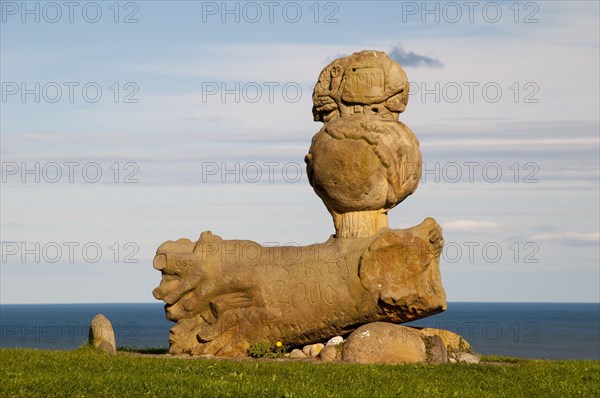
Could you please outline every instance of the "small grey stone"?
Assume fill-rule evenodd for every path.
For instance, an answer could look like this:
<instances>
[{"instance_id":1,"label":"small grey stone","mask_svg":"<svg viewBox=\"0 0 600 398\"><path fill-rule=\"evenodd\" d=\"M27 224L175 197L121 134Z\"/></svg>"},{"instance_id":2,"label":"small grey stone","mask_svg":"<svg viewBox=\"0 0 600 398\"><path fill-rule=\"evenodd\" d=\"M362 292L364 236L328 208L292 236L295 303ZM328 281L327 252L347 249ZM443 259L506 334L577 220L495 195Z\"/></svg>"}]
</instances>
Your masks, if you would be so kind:
<instances>
[{"instance_id":1,"label":"small grey stone","mask_svg":"<svg viewBox=\"0 0 600 398\"><path fill-rule=\"evenodd\" d=\"M457 362L460 362L473 364L477 364L480 362L478 357L472 354L464 352L462 352L457 354L456 358Z\"/></svg>"}]
</instances>

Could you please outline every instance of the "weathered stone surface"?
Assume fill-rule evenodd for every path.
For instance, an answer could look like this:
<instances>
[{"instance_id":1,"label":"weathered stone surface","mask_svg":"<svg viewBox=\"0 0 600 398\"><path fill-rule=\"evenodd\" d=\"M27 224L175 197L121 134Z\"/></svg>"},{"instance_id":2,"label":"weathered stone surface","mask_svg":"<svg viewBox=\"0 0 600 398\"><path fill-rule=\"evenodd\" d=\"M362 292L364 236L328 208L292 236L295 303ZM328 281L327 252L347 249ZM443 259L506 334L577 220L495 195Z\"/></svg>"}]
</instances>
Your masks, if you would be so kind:
<instances>
[{"instance_id":1,"label":"weathered stone surface","mask_svg":"<svg viewBox=\"0 0 600 398\"><path fill-rule=\"evenodd\" d=\"M427 336L431 336L438 335L443 341L446 347L448 352L467 352L471 353L473 350L470 344L461 336L453 332L444 329L428 328L418 328L422 333Z\"/></svg>"},{"instance_id":2,"label":"weathered stone surface","mask_svg":"<svg viewBox=\"0 0 600 398\"><path fill-rule=\"evenodd\" d=\"M307 358L307 356L303 351L298 349L295 349L291 351L289 358L292 359L300 359Z\"/></svg>"},{"instance_id":3,"label":"weathered stone surface","mask_svg":"<svg viewBox=\"0 0 600 398\"><path fill-rule=\"evenodd\" d=\"M426 346L427 356L427 363L439 364L448 363L448 356L446 347L443 341L439 335L433 335L431 336L424 336L424 341Z\"/></svg>"},{"instance_id":4,"label":"weathered stone surface","mask_svg":"<svg viewBox=\"0 0 600 398\"><path fill-rule=\"evenodd\" d=\"M439 253L442 246L441 229L433 219L426 219L421 225L405 230L384 229L373 237L352 239L333 238L322 244L300 247L263 247L252 241L225 241L209 232L204 232L196 243L186 240L164 243L158 250L153 265L164 274L160 286L152 292L156 298L165 301L165 309L168 319L177 322L170 335L171 353L206 354L229 356L243 356L251 343L262 341L280 341L287 345L298 345L324 341L331 337L349 332L361 324L377 321L402 322L421 318L445 310L446 302L439 271Z\"/></svg>"},{"instance_id":5,"label":"weathered stone surface","mask_svg":"<svg viewBox=\"0 0 600 398\"><path fill-rule=\"evenodd\" d=\"M109 354L116 354L116 348L112 344L107 341L102 341L96 348Z\"/></svg>"},{"instance_id":6,"label":"weathered stone surface","mask_svg":"<svg viewBox=\"0 0 600 398\"><path fill-rule=\"evenodd\" d=\"M379 322L363 325L350 334L343 346L342 355L343 360L349 362L372 363L398 364L409 363L423 363L427 361L426 349L423 340L423 336L418 330L411 328L389 323Z\"/></svg>"},{"instance_id":7,"label":"weathered stone surface","mask_svg":"<svg viewBox=\"0 0 600 398\"><path fill-rule=\"evenodd\" d=\"M153 292L156 298L164 301L167 318L177 323L170 332L170 354L245 356L250 344L265 342L297 346L319 343L338 335L344 335L365 324L380 321L398 323L418 319L446 310L446 300L439 269L439 258L443 243L441 227L430 217L419 225L402 230L388 228L387 212L415 191L421 175L421 157L418 141L412 131L397 119L408 102L408 80L402 68L385 54L377 51L363 51L334 61L322 71L313 94L313 113L315 120L324 122L324 126L313 138L306 160L309 181L332 215L336 232L327 242L301 247L264 247L249 240L225 240L207 231L195 242L185 239L166 242L158 248L153 266L162 272L162 282Z\"/></svg>"},{"instance_id":8,"label":"weathered stone surface","mask_svg":"<svg viewBox=\"0 0 600 398\"><path fill-rule=\"evenodd\" d=\"M324 347L324 344L320 343L315 343L317 344L310 345L309 354L312 357L317 357Z\"/></svg>"},{"instance_id":9,"label":"weathered stone surface","mask_svg":"<svg viewBox=\"0 0 600 398\"><path fill-rule=\"evenodd\" d=\"M97 314L91 322L89 332L89 343L95 348L97 348L110 354L116 354L116 344L114 331L111 322L102 314Z\"/></svg>"},{"instance_id":10,"label":"weathered stone surface","mask_svg":"<svg viewBox=\"0 0 600 398\"><path fill-rule=\"evenodd\" d=\"M307 345L302 348L302 350L303 354L307 356L311 356L310 353L312 345Z\"/></svg>"},{"instance_id":11,"label":"weathered stone surface","mask_svg":"<svg viewBox=\"0 0 600 398\"><path fill-rule=\"evenodd\" d=\"M331 362L337 360L341 357L341 355L340 351L337 346L333 345L328 345L330 346L325 346L320 352L319 356L322 361L327 362Z\"/></svg>"},{"instance_id":12,"label":"weathered stone surface","mask_svg":"<svg viewBox=\"0 0 600 398\"><path fill-rule=\"evenodd\" d=\"M344 237L355 237L370 236L378 230L387 227L387 212L416 190L421 174L421 155L417 138L407 126L398 120L399 113L403 112L408 100L408 80L402 68L384 53L376 51L361 51L344 58L336 59L322 71L313 94L313 113L316 121L323 121L325 125L313 138L309 152L305 157L309 181L332 215L337 236Z\"/></svg>"},{"instance_id":13,"label":"weathered stone surface","mask_svg":"<svg viewBox=\"0 0 600 398\"><path fill-rule=\"evenodd\" d=\"M480 361L478 357L470 353L464 352L459 352L454 355L457 362L467 363L472 364L478 364Z\"/></svg>"}]
</instances>

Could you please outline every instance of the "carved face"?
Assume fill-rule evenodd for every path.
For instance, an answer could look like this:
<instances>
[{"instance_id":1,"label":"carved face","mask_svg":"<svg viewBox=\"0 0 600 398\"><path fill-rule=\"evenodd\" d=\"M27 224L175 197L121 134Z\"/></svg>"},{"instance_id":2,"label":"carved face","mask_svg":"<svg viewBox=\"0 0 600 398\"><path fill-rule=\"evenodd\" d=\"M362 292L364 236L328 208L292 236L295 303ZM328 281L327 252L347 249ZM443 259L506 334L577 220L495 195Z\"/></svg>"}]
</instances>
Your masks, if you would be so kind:
<instances>
[{"instance_id":1,"label":"carved face","mask_svg":"<svg viewBox=\"0 0 600 398\"><path fill-rule=\"evenodd\" d=\"M193 253L186 254L180 253L160 253L155 256L154 263L154 267L162 272L162 279L160 284L153 292L154 297L168 304L173 304L181 299L187 293L199 286L206 277L206 268L201 265L197 256Z\"/></svg>"}]
</instances>

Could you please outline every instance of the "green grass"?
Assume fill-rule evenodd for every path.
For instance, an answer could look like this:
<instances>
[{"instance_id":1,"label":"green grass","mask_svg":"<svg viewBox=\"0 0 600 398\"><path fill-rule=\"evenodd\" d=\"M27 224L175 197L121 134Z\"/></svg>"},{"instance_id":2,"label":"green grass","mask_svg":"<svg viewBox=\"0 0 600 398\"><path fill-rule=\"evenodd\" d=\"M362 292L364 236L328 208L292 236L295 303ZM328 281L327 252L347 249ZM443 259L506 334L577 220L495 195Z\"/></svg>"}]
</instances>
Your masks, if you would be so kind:
<instances>
[{"instance_id":1,"label":"green grass","mask_svg":"<svg viewBox=\"0 0 600 398\"><path fill-rule=\"evenodd\" d=\"M555 397L598 396L600 389L600 361L560 361L518 360L496 357L483 357L486 361L509 362L500 366L455 364L441 365L404 365L400 366L318 363L275 360L245 360L241 361L152 357L141 357L122 352L112 356L84 347L74 351L53 351L22 349L0 349L0 396L50 397L55 396L94 397L153 396L176 397L200 396L213 397L391 397L395 396L484 397Z\"/></svg>"}]
</instances>

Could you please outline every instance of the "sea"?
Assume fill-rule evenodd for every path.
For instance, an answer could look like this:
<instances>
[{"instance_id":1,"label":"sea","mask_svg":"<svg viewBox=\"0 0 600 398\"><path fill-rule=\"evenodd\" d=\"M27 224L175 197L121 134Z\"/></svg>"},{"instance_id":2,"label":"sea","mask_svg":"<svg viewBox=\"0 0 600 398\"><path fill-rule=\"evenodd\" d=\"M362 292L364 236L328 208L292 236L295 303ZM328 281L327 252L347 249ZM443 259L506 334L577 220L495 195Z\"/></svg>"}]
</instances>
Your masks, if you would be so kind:
<instances>
[{"instance_id":1,"label":"sea","mask_svg":"<svg viewBox=\"0 0 600 398\"><path fill-rule=\"evenodd\" d=\"M496 355L546 359L589 359L600 360L600 303L482 303L450 302L446 312L406 324L411 326L442 328L458 333L470 342L476 352L486 355ZM141 348L168 347L169 330L174 324L165 318L163 305L159 303L119 304L0 304L0 348L23 347L40 349L67 350L79 347L87 341L90 321L97 314L102 313L113 323L118 347Z\"/></svg>"}]
</instances>

